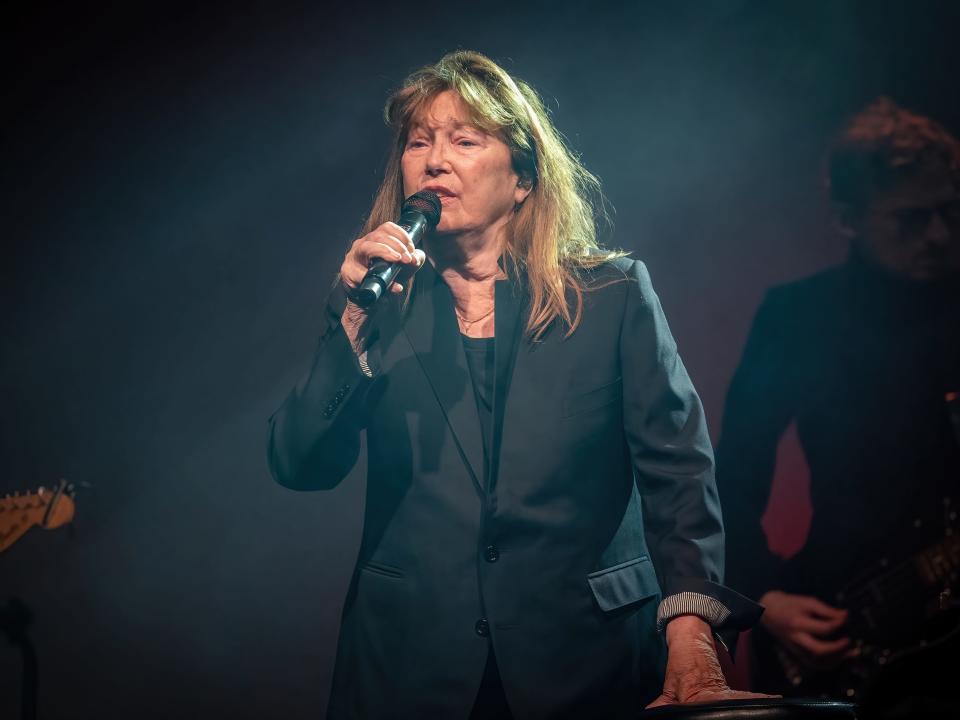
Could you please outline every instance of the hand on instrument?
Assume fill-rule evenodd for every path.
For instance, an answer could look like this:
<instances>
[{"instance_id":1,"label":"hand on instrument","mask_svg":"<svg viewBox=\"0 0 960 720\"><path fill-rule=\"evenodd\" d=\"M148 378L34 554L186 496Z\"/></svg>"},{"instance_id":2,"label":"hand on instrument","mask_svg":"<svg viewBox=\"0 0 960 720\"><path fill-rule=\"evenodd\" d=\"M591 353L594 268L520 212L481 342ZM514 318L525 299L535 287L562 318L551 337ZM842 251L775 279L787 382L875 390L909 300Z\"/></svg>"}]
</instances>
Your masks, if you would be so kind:
<instances>
[{"instance_id":1,"label":"hand on instrument","mask_svg":"<svg viewBox=\"0 0 960 720\"><path fill-rule=\"evenodd\" d=\"M831 638L833 634L844 625L848 616L847 611L827 604L811 596L792 594L774 590L764 594L760 601L766 608L761 620L764 627L793 655L802 663L810 668L825 669L835 666L851 653L851 641L849 637Z\"/></svg>"},{"instance_id":2,"label":"hand on instrument","mask_svg":"<svg viewBox=\"0 0 960 720\"><path fill-rule=\"evenodd\" d=\"M663 692L648 708L671 704L778 697L730 689L724 676L719 662L710 627L703 619L693 615L676 617L667 624L666 631L668 655Z\"/></svg>"}]
</instances>

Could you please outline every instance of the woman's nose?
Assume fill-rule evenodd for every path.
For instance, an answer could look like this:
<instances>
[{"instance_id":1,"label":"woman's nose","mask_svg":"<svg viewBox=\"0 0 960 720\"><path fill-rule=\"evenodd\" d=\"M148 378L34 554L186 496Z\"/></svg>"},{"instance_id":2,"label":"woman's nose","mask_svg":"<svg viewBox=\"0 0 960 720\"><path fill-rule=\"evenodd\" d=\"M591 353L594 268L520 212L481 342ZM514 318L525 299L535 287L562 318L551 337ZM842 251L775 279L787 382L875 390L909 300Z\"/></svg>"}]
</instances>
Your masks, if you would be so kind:
<instances>
[{"instance_id":1,"label":"woman's nose","mask_svg":"<svg viewBox=\"0 0 960 720\"><path fill-rule=\"evenodd\" d=\"M434 175L440 173L449 171L449 162L447 154L447 146L445 142L434 142L431 146L426 159L426 169L429 174Z\"/></svg>"}]
</instances>

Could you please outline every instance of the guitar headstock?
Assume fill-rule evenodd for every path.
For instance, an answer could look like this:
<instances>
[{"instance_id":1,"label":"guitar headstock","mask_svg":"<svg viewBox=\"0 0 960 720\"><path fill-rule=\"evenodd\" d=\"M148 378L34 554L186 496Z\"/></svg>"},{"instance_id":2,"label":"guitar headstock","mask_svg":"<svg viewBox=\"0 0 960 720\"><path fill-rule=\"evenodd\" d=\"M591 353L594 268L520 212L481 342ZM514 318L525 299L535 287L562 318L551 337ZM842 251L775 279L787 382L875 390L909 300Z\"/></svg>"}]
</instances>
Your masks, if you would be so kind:
<instances>
[{"instance_id":1,"label":"guitar headstock","mask_svg":"<svg viewBox=\"0 0 960 720\"><path fill-rule=\"evenodd\" d=\"M0 552L4 551L33 526L38 525L47 529L57 528L73 520L75 512L75 504L72 496L74 487L65 481L61 480L58 486L52 489L41 487L34 491L23 493L15 493L0 499Z\"/></svg>"}]
</instances>

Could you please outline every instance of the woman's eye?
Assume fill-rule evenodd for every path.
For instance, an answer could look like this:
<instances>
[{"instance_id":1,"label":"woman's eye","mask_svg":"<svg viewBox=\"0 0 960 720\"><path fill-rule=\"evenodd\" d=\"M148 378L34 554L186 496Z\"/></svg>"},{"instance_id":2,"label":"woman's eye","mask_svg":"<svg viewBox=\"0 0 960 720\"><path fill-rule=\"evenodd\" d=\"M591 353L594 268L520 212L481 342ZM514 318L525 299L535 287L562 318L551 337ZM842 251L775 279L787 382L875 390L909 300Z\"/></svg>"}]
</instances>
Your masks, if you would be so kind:
<instances>
[{"instance_id":1,"label":"woman's eye","mask_svg":"<svg viewBox=\"0 0 960 720\"><path fill-rule=\"evenodd\" d=\"M417 148L426 146L426 142L423 140L410 140L407 145L408 148Z\"/></svg>"},{"instance_id":2,"label":"woman's eye","mask_svg":"<svg viewBox=\"0 0 960 720\"><path fill-rule=\"evenodd\" d=\"M458 144L462 146L471 147L475 146L479 143L469 139L464 138L459 140L458 139Z\"/></svg>"}]
</instances>

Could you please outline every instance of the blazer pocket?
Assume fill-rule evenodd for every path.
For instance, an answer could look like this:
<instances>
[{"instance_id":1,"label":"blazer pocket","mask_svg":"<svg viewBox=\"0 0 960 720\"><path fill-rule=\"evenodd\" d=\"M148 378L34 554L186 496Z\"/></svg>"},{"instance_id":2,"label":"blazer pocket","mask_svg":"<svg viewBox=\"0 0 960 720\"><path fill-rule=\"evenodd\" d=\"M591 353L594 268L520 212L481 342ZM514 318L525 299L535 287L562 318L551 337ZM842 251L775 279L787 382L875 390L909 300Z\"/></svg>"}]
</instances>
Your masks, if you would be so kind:
<instances>
[{"instance_id":1,"label":"blazer pocket","mask_svg":"<svg viewBox=\"0 0 960 720\"><path fill-rule=\"evenodd\" d=\"M608 612L659 594L660 590L655 571L649 557L645 555L617 565L587 574L587 579L597 603L603 611Z\"/></svg>"},{"instance_id":2,"label":"blazer pocket","mask_svg":"<svg viewBox=\"0 0 960 720\"><path fill-rule=\"evenodd\" d=\"M615 381L600 387L584 392L569 394L563 399L561 417L565 418L587 411L600 408L620 400L622 396L622 378L617 378Z\"/></svg>"},{"instance_id":3,"label":"blazer pocket","mask_svg":"<svg viewBox=\"0 0 960 720\"><path fill-rule=\"evenodd\" d=\"M402 580L405 576L404 572L398 568L373 561L369 561L361 565L359 569L373 574Z\"/></svg>"}]
</instances>

